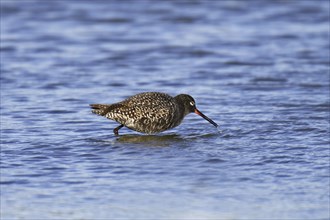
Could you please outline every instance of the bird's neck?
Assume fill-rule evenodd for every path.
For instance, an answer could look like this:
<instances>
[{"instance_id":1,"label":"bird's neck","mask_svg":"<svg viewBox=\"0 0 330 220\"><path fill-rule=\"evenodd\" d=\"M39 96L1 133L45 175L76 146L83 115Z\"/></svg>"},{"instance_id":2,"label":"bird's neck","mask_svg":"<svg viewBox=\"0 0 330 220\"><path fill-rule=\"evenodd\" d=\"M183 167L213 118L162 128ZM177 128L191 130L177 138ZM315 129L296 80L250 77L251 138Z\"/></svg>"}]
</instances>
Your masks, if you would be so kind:
<instances>
[{"instance_id":1,"label":"bird's neck","mask_svg":"<svg viewBox=\"0 0 330 220\"><path fill-rule=\"evenodd\" d=\"M178 110L177 115L178 115L183 118L188 114L190 113L188 109L186 108L184 104L184 100L182 96L181 95L177 95L179 96L174 97L178 106Z\"/></svg>"}]
</instances>

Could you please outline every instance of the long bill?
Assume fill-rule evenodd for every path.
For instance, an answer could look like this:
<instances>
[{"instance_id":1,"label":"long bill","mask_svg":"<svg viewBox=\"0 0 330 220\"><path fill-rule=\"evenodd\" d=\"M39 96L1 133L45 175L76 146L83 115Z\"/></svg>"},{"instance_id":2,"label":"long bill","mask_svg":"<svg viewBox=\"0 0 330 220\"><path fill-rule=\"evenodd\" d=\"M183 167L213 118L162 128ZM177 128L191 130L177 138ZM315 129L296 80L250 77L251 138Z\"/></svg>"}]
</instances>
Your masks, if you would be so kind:
<instances>
[{"instance_id":1,"label":"long bill","mask_svg":"<svg viewBox=\"0 0 330 220\"><path fill-rule=\"evenodd\" d=\"M196 108L194 111L195 113L203 118L216 127L218 127L218 125L212 120L205 115Z\"/></svg>"}]
</instances>

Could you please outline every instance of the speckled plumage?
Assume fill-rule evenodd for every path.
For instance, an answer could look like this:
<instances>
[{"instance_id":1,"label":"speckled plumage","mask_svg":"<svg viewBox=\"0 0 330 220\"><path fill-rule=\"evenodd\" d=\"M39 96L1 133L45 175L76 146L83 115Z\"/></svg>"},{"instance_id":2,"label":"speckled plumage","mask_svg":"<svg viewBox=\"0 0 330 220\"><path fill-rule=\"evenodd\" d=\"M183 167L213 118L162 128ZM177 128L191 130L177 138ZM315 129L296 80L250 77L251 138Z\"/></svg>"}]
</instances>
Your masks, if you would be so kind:
<instances>
[{"instance_id":1,"label":"speckled plumage","mask_svg":"<svg viewBox=\"0 0 330 220\"><path fill-rule=\"evenodd\" d=\"M164 131L178 126L186 115L196 110L194 99L190 95L183 94L173 97L165 93L153 92L145 92L130 97L120 102L112 104L91 104L92 112L94 113L116 121L121 124L121 125L114 129L114 133L118 136L118 130L124 126L136 131L150 134ZM203 115L202 117L207 117Z\"/></svg>"}]
</instances>

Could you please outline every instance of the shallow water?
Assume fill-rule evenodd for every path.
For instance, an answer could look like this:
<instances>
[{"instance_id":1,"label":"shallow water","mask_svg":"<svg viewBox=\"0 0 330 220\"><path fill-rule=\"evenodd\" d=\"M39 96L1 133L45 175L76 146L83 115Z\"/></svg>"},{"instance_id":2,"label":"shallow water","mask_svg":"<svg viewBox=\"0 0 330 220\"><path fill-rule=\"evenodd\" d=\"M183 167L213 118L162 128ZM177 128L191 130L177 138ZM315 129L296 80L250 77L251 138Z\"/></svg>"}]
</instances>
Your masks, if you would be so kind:
<instances>
[{"instance_id":1,"label":"shallow water","mask_svg":"<svg viewBox=\"0 0 330 220\"><path fill-rule=\"evenodd\" d=\"M163 219L327 219L329 214L329 1L165 1L161 2L147 1L112 2L98 1L15 1L1 0L1 219L138 219ZM131 95L146 91L159 91L171 94L188 93L194 97L200 110L220 125L220 132L197 115L190 114L179 127L157 135L142 135L125 128L120 130L121 137L114 137L112 130L116 123L91 114L88 104L117 102Z\"/></svg>"}]
</instances>

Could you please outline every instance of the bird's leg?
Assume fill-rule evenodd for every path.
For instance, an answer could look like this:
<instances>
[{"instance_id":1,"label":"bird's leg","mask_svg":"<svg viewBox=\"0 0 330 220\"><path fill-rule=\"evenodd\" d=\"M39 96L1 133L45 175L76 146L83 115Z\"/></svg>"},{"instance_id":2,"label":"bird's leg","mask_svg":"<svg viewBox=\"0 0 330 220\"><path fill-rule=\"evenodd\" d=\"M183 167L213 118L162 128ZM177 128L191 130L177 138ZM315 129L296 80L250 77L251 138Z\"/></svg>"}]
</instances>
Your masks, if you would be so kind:
<instances>
[{"instance_id":1,"label":"bird's leg","mask_svg":"<svg viewBox=\"0 0 330 220\"><path fill-rule=\"evenodd\" d=\"M120 129L125 125L122 124L120 125L113 130L113 131L116 137L117 136L120 134L118 133L119 129Z\"/></svg>"}]
</instances>

